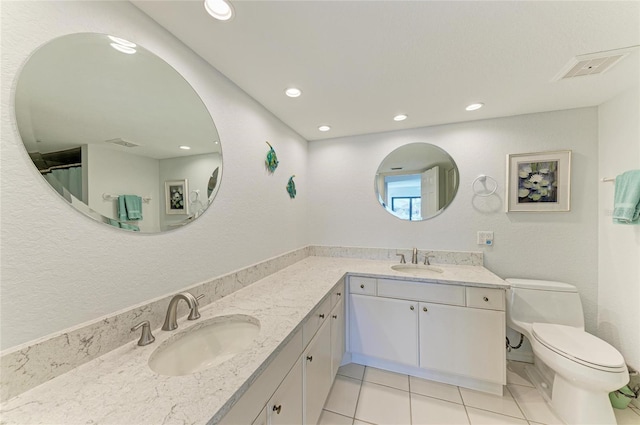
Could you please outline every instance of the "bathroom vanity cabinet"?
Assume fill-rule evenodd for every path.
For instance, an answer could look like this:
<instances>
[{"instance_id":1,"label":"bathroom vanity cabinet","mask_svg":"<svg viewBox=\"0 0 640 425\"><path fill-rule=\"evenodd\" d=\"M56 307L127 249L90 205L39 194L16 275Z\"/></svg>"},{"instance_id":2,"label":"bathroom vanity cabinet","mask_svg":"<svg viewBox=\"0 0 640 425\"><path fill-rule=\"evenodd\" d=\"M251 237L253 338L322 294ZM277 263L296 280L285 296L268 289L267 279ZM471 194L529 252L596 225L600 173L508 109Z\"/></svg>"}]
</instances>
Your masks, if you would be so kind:
<instances>
[{"instance_id":1,"label":"bathroom vanity cabinet","mask_svg":"<svg viewBox=\"0 0 640 425\"><path fill-rule=\"evenodd\" d=\"M178 335L172 332L156 332L157 343L141 347L133 339L70 373L65 373L23 393L16 387L11 390L20 394L1 405L3 422L9 424L32 423L128 423L134 418L141 423L186 422L197 424L254 425L316 423L340 364L347 361L499 394L505 381L504 320L504 296L509 284L480 265L441 264L435 282L429 277L416 278L391 268L397 264L387 261L310 256L220 299L200 311L202 318L197 321L179 320L180 332L187 332L201 323L224 316L249 315L261 324L256 344L219 365L180 377L159 375L149 367L149 359L158 347ZM112 323L126 323L130 313L115 316L114 322L92 323L66 339L68 347L59 352L57 337L20 350L5 359L25 376L38 373L59 358L58 353L77 353L76 336L113 335ZM149 401L149 391L163 395ZM14 374L15 382L23 382L21 375ZM135 309L135 317L148 311Z\"/></svg>"},{"instance_id":2,"label":"bathroom vanity cabinet","mask_svg":"<svg viewBox=\"0 0 640 425\"><path fill-rule=\"evenodd\" d=\"M349 280L348 350L353 362L502 395L502 387L506 381L504 290L460 285L429 283L351 276Z\"/></svg>"},{"instance_id":3,"label":"bathroom vanity cabinet","mask_svg":"<svg viewBox=\"0 0 640 425\"><path fill-rule=\"evenodd\" d=\"M273 361L248 389L219 424L225 425L250 424L257 425L285 425L316 424L320 415L345 351L345 325L344 284L339 284L332 290L330 295L308 316L302 327L285 346Z\"/></svg>"}]
</instances>

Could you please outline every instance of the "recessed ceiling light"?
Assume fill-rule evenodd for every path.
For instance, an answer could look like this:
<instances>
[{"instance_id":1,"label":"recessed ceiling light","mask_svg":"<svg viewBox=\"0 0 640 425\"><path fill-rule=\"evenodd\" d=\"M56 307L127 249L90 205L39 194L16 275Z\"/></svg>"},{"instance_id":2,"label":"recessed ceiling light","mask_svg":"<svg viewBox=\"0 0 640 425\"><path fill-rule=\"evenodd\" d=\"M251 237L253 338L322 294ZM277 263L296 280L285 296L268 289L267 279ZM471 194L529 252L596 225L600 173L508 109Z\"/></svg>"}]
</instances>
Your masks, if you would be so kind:
<instances>
[{"instance_id":1,"label":"recessed ceiling light","mask_svg":"<svg viewBox=\"0 0 640 425\"><path fill-rule=\"evenodd\" d=\"M136 53L136 49L116 43L110 43L111 46L115 49L123 53L129 54L133 54Z\"/></svg>"},{"instance_id":2,"label":"recessed ceiling light","mask_svg":"<svg viewBox=\"0 0 640 425\"><path fill-rule=\"evenodd\" d=\"M138 46L134 43L124 39L110 35L108 35L109 40L110 39L114 42L120 45L127 47L134 48Z\"/></svg>"},{"instance_id":3,"label":"recessed ceiling light","mask_svg":"<svg viewBox=\"0 0 640 425\"><path fill-rule=\"evenodd\" d=\"M401 114L397 115L393 118L395 122L396 121L402 121L407 119L408 117L408 115L404 114Z\"/></svg>"},{"instance_id":4,"label":"recessed ceiling light","mask_svg":"<svg viewBox=\"0 0 640 425\"><path fill-rule=\"evenodd\" d=\"M227 21L231 19L234 14L233 9L231 5L228 1L222 0L205 0L204 3L205 10L214 18L223 21Z\"/></svg>"},{"instance_id":5,"label":"recessed ceiling light","mask_svg":"<svg viewBox=\"0 0 640 425\"><path fill-rule=\"evenodd\" d=\"M190 150L191 148L190 146L182 145L178 147L181 149L186 150Z\"/></svg>"},{"instance_id":6,"label":"recessed ceiling light","mask_svg":"<svg viewBox=\"0 0 640 425\"><path fill-rule=\"evenodd\" d=\"M465 109L468 111L473 111L481 108L485 105L482 103L475 103L468 105Z\"/></svg>"},{"instance_id":7,"label":"recessed ceiling light","mask_svg":"<svg viewBox=\"0 0 640 425\"><path fill-rule=\"evenodd\" d=\"M285 92L286 95L293 98L299 97L302 93L302 91L301 90L297 88L292 87L286 89Z\"/></svg>"},{"instance_id":8,"label":"recessed ceiling light","mask_svg":"<svg viewBox=\"0 0 640 425\"><path fill-rule=\"evenodd\" d=\"M325 132L330 130L331 128L330 126L326 125L322 125L318 127L319 131Z\"/></svg>"}]
</instances>

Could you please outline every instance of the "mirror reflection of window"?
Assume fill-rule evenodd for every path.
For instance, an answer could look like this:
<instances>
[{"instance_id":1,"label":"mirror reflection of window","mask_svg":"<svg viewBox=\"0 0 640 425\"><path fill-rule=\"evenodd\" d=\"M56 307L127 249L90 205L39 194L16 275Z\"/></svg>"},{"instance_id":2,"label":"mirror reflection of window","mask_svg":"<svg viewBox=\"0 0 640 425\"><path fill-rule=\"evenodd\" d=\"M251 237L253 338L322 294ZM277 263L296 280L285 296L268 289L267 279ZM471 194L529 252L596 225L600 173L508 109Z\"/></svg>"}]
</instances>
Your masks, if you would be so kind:
<instances>
[{"instance_id":1,"label":"mirror reflection of window","mask_svg":"<svg viewBox=\"0 0 640 425\"><path fill-rule=\"evenodd\" d=\"M386 204L391 212L399 218L413 221L422 220L421 211L421 178L420 174L409 174L405 175L386 176L385 181L387 200Z\"/></svg>"}]
</instances>

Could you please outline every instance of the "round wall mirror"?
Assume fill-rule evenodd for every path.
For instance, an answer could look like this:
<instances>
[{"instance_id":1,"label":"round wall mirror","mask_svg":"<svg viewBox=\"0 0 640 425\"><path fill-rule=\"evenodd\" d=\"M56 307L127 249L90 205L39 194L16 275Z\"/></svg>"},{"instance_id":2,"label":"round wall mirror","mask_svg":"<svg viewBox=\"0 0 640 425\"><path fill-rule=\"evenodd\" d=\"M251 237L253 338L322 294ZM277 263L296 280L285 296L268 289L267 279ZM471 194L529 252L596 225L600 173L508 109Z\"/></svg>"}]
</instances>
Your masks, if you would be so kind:
<instances>
[{"instance_id":1,"label":"round wall mirror","mask_svg":"<svg viewBox=\"0 0 640 425\"><path fill-rule=\"evenodd\" d=\"M446 151L434 145L423 143L414 143L402 146L394 150L383 160L378 168L375 178L375 188L378 201L389 213L402 220L419 221L431 218L439 214L454 200L458 187L458 169L454 161Z\"/></svg>"},{"instance_id":2,"label":"round wall mirror","mask_svg":"<svg viewBox=\"0 0 640 425\"><path fill-rule=\"evenodd\" d=\"M25 64L17 83L15 101L17 127L28 154L43 177L71 206L99 222L125 230L152 233L178 228L198 218L209 206L217 193L222 172L222 157L218 132L211 117L199 96L177 71L159 57L130 41L110 35L84 33L68 35L55 39L36 50Z\"/></svg>"}]
</instances>

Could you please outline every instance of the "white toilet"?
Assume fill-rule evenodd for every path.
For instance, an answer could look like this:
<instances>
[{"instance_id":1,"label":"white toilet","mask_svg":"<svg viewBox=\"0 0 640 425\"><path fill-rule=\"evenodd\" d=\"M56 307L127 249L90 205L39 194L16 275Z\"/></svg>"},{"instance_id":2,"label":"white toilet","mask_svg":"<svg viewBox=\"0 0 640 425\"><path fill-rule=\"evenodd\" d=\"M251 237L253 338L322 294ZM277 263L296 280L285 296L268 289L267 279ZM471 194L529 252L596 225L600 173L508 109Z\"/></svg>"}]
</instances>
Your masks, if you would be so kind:
<instances>
[{"instance_id":1,"label":"white toilet","mask_svg":"<svg viewBox=\"0 0 640 425\"><path fill-rule=\"evenodd\" d=\"M622 356L615 348L584 330L584 316L579 294L574 286L559 282L509 278L505 280L512 286L507 292L507 325L527 337L533 349L535 366L526 368L529 377L548 400L556 414L568 425L599 424L617 424L607 393L625 386L629 380L628 371Z\"/></svg>"}]
</instances>

